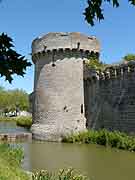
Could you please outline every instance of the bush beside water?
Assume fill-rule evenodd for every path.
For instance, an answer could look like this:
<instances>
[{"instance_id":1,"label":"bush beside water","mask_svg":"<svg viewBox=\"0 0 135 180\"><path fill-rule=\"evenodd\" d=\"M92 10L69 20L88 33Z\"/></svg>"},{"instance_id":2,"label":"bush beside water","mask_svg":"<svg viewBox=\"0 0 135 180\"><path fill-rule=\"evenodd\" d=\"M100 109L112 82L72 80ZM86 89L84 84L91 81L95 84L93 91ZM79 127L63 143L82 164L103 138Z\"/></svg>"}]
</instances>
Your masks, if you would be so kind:
<instances>
[{"instance_id":1,"label":"bush beside water","mask_svg":"<svg viewBox=\"0 0 135 180\"><path fill-rule=\"evenodd\" d=\"M98 131L92 130L91 130L70 135L63 138L62 142L75 143L82 143L93 144L97 144L111 147L115 147L119 149L127 150L131 151L135 151L135 137L133 136L129 136L125 133L124 133L117 131L111 132L104 129Z\"/></svg>"},{"instance_id":2,"label":"bush beside water","mask_svg":"<svg viewBox=\"0 0 135 180\"><path fill-rule=\"evenodd\" d=\"M16 120L16 124L19 126L26 127L26 128L30 128L32 124L32 117L25 117L21 116L23 117L18 117L14 120Z\"/></svg>"},{"instance_id":3,"label":"bush beside water","mask_svg":"<svg viewBox=\"0 0 135 180\"><path fill-rule=\"evenodd\" d=\"M0 122L16 122L17 125L20 126L28 128L30 128L32 124L32 117L30 116L20 116L18 117L0 117Z\"/></svg>"}]
</instances>

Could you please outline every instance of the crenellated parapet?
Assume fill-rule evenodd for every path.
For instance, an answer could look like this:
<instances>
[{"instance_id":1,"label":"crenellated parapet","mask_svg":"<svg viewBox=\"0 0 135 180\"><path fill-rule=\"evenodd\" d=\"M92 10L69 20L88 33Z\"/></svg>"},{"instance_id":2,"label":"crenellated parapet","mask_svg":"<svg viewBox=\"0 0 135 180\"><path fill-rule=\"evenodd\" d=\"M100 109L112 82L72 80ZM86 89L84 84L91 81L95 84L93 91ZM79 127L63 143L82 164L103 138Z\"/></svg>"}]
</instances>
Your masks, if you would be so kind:
<instances>
[{"instance_id":1,"label":"crenellated parapet","mask_svg":"<svg viewBox=\"0 0 135 180\"><path fill-rule=\"evenodd\" d=\"M135 61L129 61L131 62L126 62L122 64L116 65L114 65L106 67L104 71L92 69L87 66L87 63L85 64L84 69L84 78L85 80L88 79L102 80L110 80L122 77L125 77L135 72Z\"/></svg>"},{"instance_id":2,"label":"crenellated parapet","mask_svg":"<svg viewBox=\"0 0 135 180\"><path fill-rule=\"evenodd\" d=\"M48 34L34 40L32 44L32 58L34 63L36 63L34 62L42 57L40 56L52 56L53 59L55 55L59 56L62 55L65 57L72 57L88 58L91 52L98 53L100 52L100 45L97 39L94 37L93 36L89 37L82 34L80 33L74 32L72 33L48 33Z\"/></svg>"},{"instance_id":3,"label":"crenellated parapet","mask_svg":"<svg viewBox=\"0 0 135 180\"><path fill-rule=\"evenodd\" d=\"M60 59L64 57L66 58L70 58L72 57L84 59L85 58L89 58L89 57L93 51L81 49L76 49L78 48L74 49L66 48L65 49L61 48L58 49L48 50L41 51L36 53L32 55L32 59L34 63L42 57L49 57L51 56L53 60L60 58L58 59ZM97 52L96 52L97 54L99 53Z\"/></svg>"}]
</instances>

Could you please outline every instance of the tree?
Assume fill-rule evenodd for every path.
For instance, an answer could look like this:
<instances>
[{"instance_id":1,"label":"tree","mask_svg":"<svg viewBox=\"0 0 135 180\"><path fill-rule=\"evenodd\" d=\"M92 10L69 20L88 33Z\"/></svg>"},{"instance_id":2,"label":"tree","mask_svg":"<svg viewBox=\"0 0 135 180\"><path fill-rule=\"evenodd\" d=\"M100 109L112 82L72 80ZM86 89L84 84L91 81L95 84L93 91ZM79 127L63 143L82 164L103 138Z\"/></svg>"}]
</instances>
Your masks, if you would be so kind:
<instances>
[{"instance_id":1,"label":"tree","mask_svg":"<svg viewBox=\"0 0 135 180\"><path fill-rule=\"evenodd\" d=\"M10 89L10 92L11 96L10 94L12 101L14 100L13 104L12 102L12 108L13 106L15 111L17 107L19 110L23 110L28 111L29 109L29 100L28 95L24 90L16 89L11 91Z\"/></svg>"},{"instance_id":2,"label":"tree","mask_svg":"<svg viewBox=\"0 0 135 180\"><path fill-rule=\"evenodd\" d=\"M85 9L84 16L85 16L85 20L92 26L94 26L95 23L94 22L95 20L99 20L100 21L104 19L103 11L102 7L105 2L110 3L112 3L113 7L119 7L120 3L118 2L121 0L89 0L87 1L88 5ZM131 5L135 6L135 0L128 0Z\"/></svg>"},{"instance_id":3,"label":"tree","mask_svg":"<svg viewBox=\"0 0 135 180\"><path fill-rule=\"evenodd\" d=\"M101 61L100 62L99 55L98 53L91 52L91 53L88 58L89 61L87 62L87 66L90 68L98 70L104 70L106 66L106 64Z\"/></svg>"},{"instance_id":4,"label":"tree","mask_svg":"<svg viewBox=\"0 0 135 180\"><path fill-rule=\"evenodd\" d=\"M135 60L135 54L128 54L122 58L124 59L122 60L126 61L130 61Z\"/></svg>"},{"instance_id":5,"label":"tree","mask_svg":"<svg viewBox=\"0 0 135 180\"><path fill-rule=\"evenodd\" d=\"M28 94L23 90L18 89L10 90L6 90L2 87L0 87L0 112L2 113L15 112L17 110L22 110L20 111L26 110L24 111L29 111L29 101Z\"/></svg>"},{"instance_id":6,"label":"tree","mask_svg":"<svg viewBox=\"0 0 135 180\"><path fill-rule=\"evenodd\" d=\"M11 43L13 42L11 38L7 35L3 33L0 36L0 73L1 77L4 76L11 84L11 82L13 79L12 75L16 74L22 76L24 76L26 68L26 67L31 66L31 63L26 60L25 57L16 52L13 48L15 46Z\"/></svg>"}]
</instances>

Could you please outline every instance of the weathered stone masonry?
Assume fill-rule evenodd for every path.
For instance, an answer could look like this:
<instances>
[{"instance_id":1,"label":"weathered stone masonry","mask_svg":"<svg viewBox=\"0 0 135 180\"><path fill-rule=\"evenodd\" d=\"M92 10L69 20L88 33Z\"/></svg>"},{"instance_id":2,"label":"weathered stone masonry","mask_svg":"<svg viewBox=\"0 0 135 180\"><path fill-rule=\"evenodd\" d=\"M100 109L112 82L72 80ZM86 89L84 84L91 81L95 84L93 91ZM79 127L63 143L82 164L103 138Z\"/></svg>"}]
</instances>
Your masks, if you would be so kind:
<instances>
[{"instance_id":1,"label":"weathered stone masonry","mask_svg":"<svg viewBox=\"0 0 135 180\"><path fill-rule=\"evenodd\" d=\"M33 137L41 140L60 141L62 136L66 134L71 133L78 131L84 131L86 128L86 123L84 101L84 93L83 70L83 59L86 59L88 55L91 51L99 52L99 45L97 40L93 37L88 37L83 35L79 33L50 33L40 38L35 40L32 45L32 57L35 64L35 76L34 91L32 95L33 99L33 122L32 129Z\"/></svg>"},{"instance_id":2,"label":"weathered stone masonry","mask_svg":"<svg viewBox=\"0 0 135 180\"><path fill-rule=\"evenodd\" d=\"M96 72L92 73L89 69L85 70L85 78L84 82L85 86L84 85L85 93L85 97L86 115L88 128L97 129L101 128L105 128L111 130L118 130L129 133L135 133L135 62L133 61L126 64L124 64L117 66L108 67L104 73L98 72Z\"/></svg>"},{"instance_id":3,"label":"weathered stone masonry","mask_svg":"<svg viewBox=\"0 0 135 180\"><path fill-rule=\"evenodd\" d=\"M131 62L118 66L108 67L105 72L97 72L88 68L86 63L91 52L100 53L100 46L95 37L88 37L79 33L50 33L42 37L34 40L32 46L32 58L35 65L35 75L34 90L31 96L33 117L33 124L31 130L32 130L33 138L42 140L55 141L60 141L63 136L67 134L86 130L86 126L89 129L95 129L106 128L110 130L118 130L130 133L135 133L135 63Z\"/></svg>"}]
</instances>

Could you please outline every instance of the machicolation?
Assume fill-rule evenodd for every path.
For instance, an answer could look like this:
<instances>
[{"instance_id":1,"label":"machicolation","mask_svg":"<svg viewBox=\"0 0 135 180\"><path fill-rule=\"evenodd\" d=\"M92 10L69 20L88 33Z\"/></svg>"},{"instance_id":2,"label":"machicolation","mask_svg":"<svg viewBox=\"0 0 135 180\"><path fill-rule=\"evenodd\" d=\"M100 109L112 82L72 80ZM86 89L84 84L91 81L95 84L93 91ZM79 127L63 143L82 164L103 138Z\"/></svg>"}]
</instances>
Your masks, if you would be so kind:
<instances>
[{"instance_id":1,"label":"machicolation","mask_svg":"<svg viewBox=\"0 0 135 180\"><path fill-rule=\"evenodd\" d=\"M86 63L91 52L99 54L100 52L100 46L98 40L94 37L89 37L79 33L50 33L42 37L35 39L32 44L32 58L35 65L35 75L34 90L31 97L33 113L33 124L31 129L34 138L42 140L55 141L60 141L64 135L85 130L90 128L95 129L105 128L111 130L118 130L130 133L135 133L135 62L133 61L120 65L107 67L104 72L94 70L88 68Z\"/></svg>"}]
</instances>

